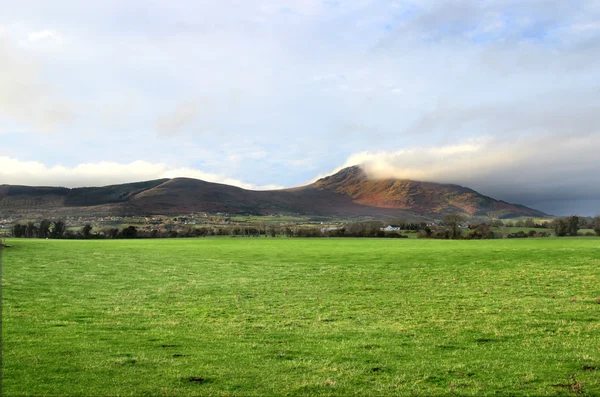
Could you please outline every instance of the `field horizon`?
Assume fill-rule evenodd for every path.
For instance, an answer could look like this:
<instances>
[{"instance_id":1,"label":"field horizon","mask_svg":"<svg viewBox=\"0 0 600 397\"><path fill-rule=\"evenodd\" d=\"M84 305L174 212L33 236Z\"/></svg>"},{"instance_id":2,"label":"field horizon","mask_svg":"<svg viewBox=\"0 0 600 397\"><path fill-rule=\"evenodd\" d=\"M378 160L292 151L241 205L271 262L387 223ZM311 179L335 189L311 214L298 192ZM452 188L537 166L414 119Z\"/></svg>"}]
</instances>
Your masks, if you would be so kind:
<instances>
[{"instance_id":1,"label":"field horizon","mask_svg":"<svg viewBox=\"0 0 600 397\"><path fill-rule=\"evenodd\" d=\"M148 240L56 240L6 239L13 247L4 249L2 275L3 395L120 396L156 395L203 396L321 395L325 396L410 395L502 395L506 396L600 394L600 322L600 239L592 237L473 241L357 239L215 238Z\"/></svg>"}]
</instances>

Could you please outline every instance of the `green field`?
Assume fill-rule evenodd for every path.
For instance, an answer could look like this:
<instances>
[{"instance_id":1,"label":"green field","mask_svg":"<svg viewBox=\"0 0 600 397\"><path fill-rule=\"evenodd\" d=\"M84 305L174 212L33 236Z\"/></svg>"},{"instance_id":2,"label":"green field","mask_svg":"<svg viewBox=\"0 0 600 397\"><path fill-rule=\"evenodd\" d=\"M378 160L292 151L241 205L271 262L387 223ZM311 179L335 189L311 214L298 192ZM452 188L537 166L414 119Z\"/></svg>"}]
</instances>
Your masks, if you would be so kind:
<instances>
[{"instance_id":1,"label":"green field","mask_svg":"<svg viewBox=\"0 0 600 397\"><path fill-rule=\"evenodd\" d=\"M49 240L8 240L13 247L4 250L2 276L2 396L117 396L166 395L257 396L284 395L390 396L395 395L600 395L600 238L585 238L454 241L404 239L282 239L205 238L199 239L75 241Z\"/></svg>"}]
</instances>

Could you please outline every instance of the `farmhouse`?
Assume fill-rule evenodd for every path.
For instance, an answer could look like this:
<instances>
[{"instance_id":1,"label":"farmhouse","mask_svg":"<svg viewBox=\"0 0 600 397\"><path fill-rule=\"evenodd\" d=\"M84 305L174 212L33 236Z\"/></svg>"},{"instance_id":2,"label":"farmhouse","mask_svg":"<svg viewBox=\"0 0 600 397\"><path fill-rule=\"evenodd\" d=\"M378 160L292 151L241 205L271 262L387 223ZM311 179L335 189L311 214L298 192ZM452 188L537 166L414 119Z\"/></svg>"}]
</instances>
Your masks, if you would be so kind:
<instances>
[{"instance_id":1,"label":"farmhouse","mask_svg":"<svg viewBox=\"0 0 600 397\"><path fill-rule=\"evenodd\" d=\"M331 231L335 231L341 229L338 227L327 227L325 228L321 228L320 230L321 234L323 234Z\"/></svg>"}]
</instances>

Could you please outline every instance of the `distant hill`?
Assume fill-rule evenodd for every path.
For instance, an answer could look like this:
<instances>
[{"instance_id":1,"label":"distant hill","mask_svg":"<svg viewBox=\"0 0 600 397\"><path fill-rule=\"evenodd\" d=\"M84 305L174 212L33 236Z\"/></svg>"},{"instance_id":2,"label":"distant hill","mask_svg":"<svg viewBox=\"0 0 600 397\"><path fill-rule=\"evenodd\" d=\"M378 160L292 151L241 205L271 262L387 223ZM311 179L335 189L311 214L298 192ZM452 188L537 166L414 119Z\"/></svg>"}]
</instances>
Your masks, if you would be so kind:
<instances>
[{"instance_id":1,"label":"distant hill","mask_svg":"<svg viewBox=\"0 0 600 397\"><path fill-rule=\"evenodd\" d=\"M497 217L506 218L521 216L543 217L547 215L539 211L519 205L511 204L482 195L471 189L456 185L398 179L370 179L360 167L354 165L306 186L288 189L265 191L254 191L227 185L186 178L162 179L150 181L89 188L37 187L0 185L0 218L16 214L32 216L124 215L179 214L195 212L217 212L263 214L281 213L352 218L402 218L408 220L440 219L447 213L458 213L475 217L486 217L492 214Z\"/></svg>"}]
</instances>

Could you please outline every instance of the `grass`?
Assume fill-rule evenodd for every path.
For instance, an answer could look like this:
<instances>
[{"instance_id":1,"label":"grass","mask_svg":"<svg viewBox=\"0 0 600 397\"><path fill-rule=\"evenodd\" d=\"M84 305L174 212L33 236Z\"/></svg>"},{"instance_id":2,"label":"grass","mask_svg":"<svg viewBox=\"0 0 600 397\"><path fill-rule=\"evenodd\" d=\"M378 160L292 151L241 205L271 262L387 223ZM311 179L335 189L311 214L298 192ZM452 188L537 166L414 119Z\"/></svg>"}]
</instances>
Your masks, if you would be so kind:
<instances>
[{"instance_id":1,"label":"grass","mask_svg":"<svg viewBox=\"0 0 600 397\"><path fill-rule=\"evenodd\" d=\"M337 396L408 395L600 395L600 238L584 238L465 241L362 239L204 239L88 241L8 240L14 247L3 250L2 391L4 396L140 396L145 395L198 396L333 395Z\"/></svg>"}]
</instances>

